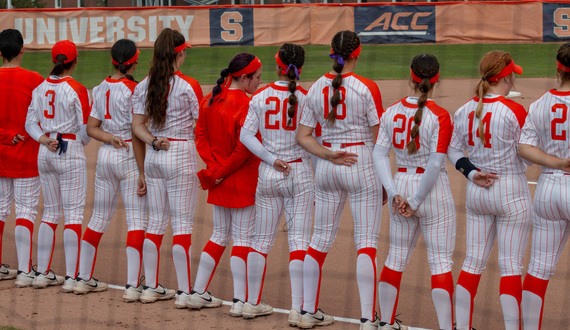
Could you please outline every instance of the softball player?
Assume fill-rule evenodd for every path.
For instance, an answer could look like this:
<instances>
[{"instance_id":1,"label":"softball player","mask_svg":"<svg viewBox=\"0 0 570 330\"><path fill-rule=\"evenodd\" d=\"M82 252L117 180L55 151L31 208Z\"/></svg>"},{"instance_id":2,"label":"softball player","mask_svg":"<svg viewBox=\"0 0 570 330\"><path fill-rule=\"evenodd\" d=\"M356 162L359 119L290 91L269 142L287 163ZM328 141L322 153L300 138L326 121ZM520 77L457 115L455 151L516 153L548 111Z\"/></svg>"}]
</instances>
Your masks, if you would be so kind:
<instances>
[{"instance_id":1,"label":"softball player","mask_svg":"<svg viewBox=\"0 0 570 330\"><path fill-rule=\"evenodd\" d=\"M484 270L495 239L497 237L499 251L500 285L500 297L506 329L520 329L520 315L522 260L529 234L532 209L531 200L527 180L524 174L526 167L518 155L518 142L526 114L525 108L511 100L505 99L513 85L514 73L522 74L522 68L514 63L510 54L500 51L491 51L482 58L479 70L482 77L476 89L476 97L470 100L455 113L453 134L448 152L449 159L460 171L470 179L467 185L466 211L467 233L466 256L456 287L456 311L457 329L471 329L473 304L481 274ZM494 182L491 186L481 188L478 179ZM485 176L479 179L473 174L478 173L476 169L483 171ZM467 150L469 158L465 157L463 150Z\"/></svg>"},{"instance_id":2,"label":"softball player","mask_svg":"<svg viewBox=\"0 0 570 330\"><path fill-rule=\"evenodd\" d=\"M314 186L309 154L296 143L295 137L299 120L298 104L304 99L307 92L296 84L304 62L304 50L300 45L284 44L275 56L277 64L277 73L279 80L261 89L253 96L245 123L241 132L240 140L257 156L263 160L260 166L255 205L256 210L255 231L247 261L248 299L243 310L244 319L272 313L272 307L260 302L261 292L263 287L267 254L273 246L280 220L285 211L290 253L289 268L291 283L292 306L289 316L289 324L295 327L300 319L303 299L303 262L309 242L314 202ZM258 131L262 134L262 143L255 137Z\"/></svg>"},{"instance_id":3,"label":"softball player","mask_svg":"<svg viewBox=\"0 0 570 330\"><path fill-rule=\"evenodd\" d=\"M525 329L540 329L541 325L545 294L549 279L554 273L555 268L568 237L569 231L570 210L567 196L570 188L570 145L567 135L570 130L570 124L567 119L567 111L570 104L570 43L566 43L559 48L557 57L559 88L548 91L544 95L531 105L520 137L519 152L522 157L532 162L543 166L534 197L534 209L535 215L533 221L531 257L529 268L523 284L522 303L522 312Z\"/></svg>"},{"instance_id":4,"label":"softball player","mask_svg":"<svg viewBox=\"0 0 570 330\"><path fill-rule=\"evenodd\" d=\"M20 67L23 55L23 38L20 32L14 29L5 29L0 34L0 52L3 58L3 63L0 69L0 126L5 135L2 142L6 145L0 146L0 259L1 261L2 237L5 222L10 212L10 207L14 199L16 212L15 233L16 248L18 259L18 270L13 270L4 265L0 265L0 279L11 279L17 276L16 286L21 287L30 286L35 275L31 267L32 238L34 222L37 214L36 207L39 199L40 185L37 163L39 144L32 139L27 138L25 131L25 121L33 90L44 80L37 72L26 70Z\"/></svg>"},{"instance_id":5,"label":"softball player","mask_svg":"<svg viewBox=\"0 0 570 330\"><path fill-rule=\"evenodd\" d=\"M439 79L439 63L436 57L430 54L422 54L414 57L411 66L411 76L414 94L387 108L381 120L374 155L377 173L394 207L401 210L390 215L390 250L384 267L381 273L378 292L380 305L382 329L408 329L396 323L395 317L401 279L420 234L424 235L428 253L428 260L432 276L432 296L439 323L439 329L453 330L453 300L452 256L455 243L456 222L455 215L455 207L445 166L445 158L452 131L452 124L450 114L430 99L435 85ZM392 145L395 153L398 170L393 181L391 174L389 151Z\"/></svg>"},{"instance_id":6,"label":"softball player","mask_svg":"<svg viewBox=\"0 0 570 330\"><path fill-rule=\"evenodd\" d=\"M165 27L156 40L149 75L135 89L133 96L133 133L142 141L148 145L144 163L144 173L146 178L148 193L147 201L149 217L143 251L146 286L139 299L144 303L173 298L176 291L166 289L158 284L158 270L161 242L166 229L169 214L173 233L172 256L178 280L178 290L175 304L176 308L185 308L190 295L190 271L191 235L197 199L197 157L194 141L193 121L198 117L199 104L202 99L202 91L197 81L182 74L179 70L186 58L186 48L190 47L180 32Z\"/></svg>"},{"instance_id":7,"label":"softball player","mask_svg":"<svg viewBox=\"0 0 570 330\"><path fill-rule=\"evenodd\" d=\"M372 327L378 322L375 316L376 284L376 250L381 220L382 195L381 184L374 171L372 153L379 122L379 114L382 110L380 91L375 83L352 72L357 63L360 52L360 41L357 34L351 31L341 31L336 34L332 41L331 57L335 59L332 71L324 75L312 85L302 108L301 119L297 135L298 144L309 152L320 157L317 163L315 178L315 219L314 232L304 261L303 274L303 307L301 320L297 323L299 328L310 328L316 325L327 325L333 323L333 318L325 314L317 308L321 277L321 272L325 257L335 238L344 204L348 196L354 219L354 235L357 252L357 279L360 295L362 319L361 329ZM321 123L323 145L319 144L312 134L317 123Z\"/></svg>"},{"instance_id":8,"label":"softball player","mask_svg":"<svg viewBox=\"0 0 570 330\"><path fill-rule=\"evenodd\" d=\"M252 235L254 230L255 208L255 191L257 183L259 160L239 140L241 127L247 115L250 98L246 93L253 94L261 82L261 61L254 55L247 53L239 53L231 60L227 68L223 69L214 89L203 101L200 106L200 115L196 128L196 146L201 157L207 165L207 169L198 172L202 188L209 190L207 202L213 205L213 233L202 252L191 299L188 304L189 308L196 309L204 307L219 307L223 301L211 296L207 289L215 270L224 251L231 237L233 241L230 262L234 287L234 297L230 315L241 316L247 297L247 289L246 264Z\"/></svg>"},{"instance_id":9,"label":"softball player","mask_svg":"<svg viewBox=\"0 0 570 330\"><path fill-rule=\"evenodd\" d=\"M35 279L33 281L34 288L44 288L50 285L62 285L63 292L73 292L78 264L82 222L85 203L87 174L83 145L89 142L84 129L90 109L87 89L72 78L71 75L77 64L77 51L74 43L64 40L56 43L52 49L52 59L55 65L47 79L34 90L26 121L26 129L30 136L41 144L38 156L38 166L44 199L44 212L38 235L38 265ZM55 231L61 217L62 208L65 217L64 242L66 265L65 284L63 277L55 275L50 269L55 240Z\"/></svg>"},{"instance_id":10,"label":"softball player","mask_svg":"<svg viewBox=\"0 0 570 330\"><path fill-rule=\"evenodd\" d=\"M90 292L103 291L107 289L107 284L99 281L92 277L99 241L109 225L116 206L120 189L125 207L128 230L127 237L127 260L128 264L127 283L123 299L128 302L139 300L143 287L139 284L142 256L142 249L146 224L146 197L142 197L146 192L143 167L145 149L144 144L131 134L132 110L132 94L137 84L131 76L136 67L139 51L133 42L124 38L116 42L111 49L112 61L115 68L115 74L107 78L98 86L93 89L93 101L91 113L87 125L87 132L91 137L104 143L99 149L95 182L95 198L93 215L83 236L78 276L74 289L75 294L84 294Z\"/></svg>"}]
</instances>

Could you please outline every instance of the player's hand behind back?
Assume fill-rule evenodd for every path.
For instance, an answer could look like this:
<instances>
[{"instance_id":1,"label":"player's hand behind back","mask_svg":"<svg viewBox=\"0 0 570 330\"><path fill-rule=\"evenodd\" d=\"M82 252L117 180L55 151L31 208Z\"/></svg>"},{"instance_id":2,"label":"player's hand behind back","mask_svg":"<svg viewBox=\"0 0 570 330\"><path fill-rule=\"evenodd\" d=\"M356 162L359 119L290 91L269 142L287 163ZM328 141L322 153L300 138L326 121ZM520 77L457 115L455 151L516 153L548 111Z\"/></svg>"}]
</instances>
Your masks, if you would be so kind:
<instances>
[{"instance_id":1,"label":"player's hand behind back","mask_svg":"<svg viewBox=\"0 0 570 330\"><path fill-rule=\"evenodd\" d=\"M345 150L337 150L335 151L331 151L331 155L328 158L328 160L338 165L350 166L356 163L357 161L358 154L350 152L348 152Z\"/></svg>"},{"instance_id":2,"label":"player's hand behind back","mask_svg":"<svg viewBox=\"0 0 570 330\"><path fill-rule=\"evenodd\" d=\"M493 184L495 180L499 178L496 174L493 174L485 172L476 172L473 177L473 183L481 187L486 188L490 187Z\"/></svg>"}]
</instances>

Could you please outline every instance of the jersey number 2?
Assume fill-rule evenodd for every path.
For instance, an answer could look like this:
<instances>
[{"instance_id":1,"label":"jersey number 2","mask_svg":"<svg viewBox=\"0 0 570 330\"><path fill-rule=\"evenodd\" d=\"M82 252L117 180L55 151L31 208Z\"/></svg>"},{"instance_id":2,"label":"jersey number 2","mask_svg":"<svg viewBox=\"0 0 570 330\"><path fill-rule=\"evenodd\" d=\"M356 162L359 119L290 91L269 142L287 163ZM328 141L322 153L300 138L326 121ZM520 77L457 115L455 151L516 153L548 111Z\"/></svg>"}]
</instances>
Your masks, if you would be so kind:
<instances>
[{"instance_id":1,"label":"jersey number 2","mask_svg":"<svg viewBox=\"0 0 570 330\"><path fill-rule=\"evenodd\" d=\"M561 116L559 119L558 117L553 119L551 123L551 134L552 140L558 140L565 141L566 139L566 130L562 129L560 130L560 134L558 134L556 128L557 124L564 124L567 120L567 112L568 108L567 105L563 104L556 104L552 106L552 110L551 111L556 114L560 108L561 112Z\"/></svg>"},{"instance_id":2,"label":"jersey number 2","mask_svg":"<svg viewBox=\"0 0 570 330\"><path fill-rule=\"evenodd\" d=\"M490 124L492 113L487 112L482 120L484 127L484 132L485 142L483 146L486 148L492 148L491 141ZM468 143L471 147L475 145L473 138L473 127L475 115L475 111L469 113L469 139ZM476 131L476 137L479 138L479 130L477 126Z\"/></svg>"},{"instance_id":3,"label":"jersey number 2","mask_svg":"<svg viewBox=\"0 0 570 330\"><path fill-rule=\"evenodd\" d=\"M48 109L44 110L44 114L45 118L52 119L55 117L55 91L51 90L47 90L49 91L46 91L45 95L48 99Z\"/></svg>"},{"instance_id":4,"label":"jersey number 2","mask_svg":"<svg viewBox=\"0 0 570 330\"><path fill-rule=\"evenodd\" d=\"M266 105L274 104L274 107L266 111L265 116L265 128L272 130L279 130L280 122L283 129L287 131L293 131L297 128L296 115L292 118L291 126L287 126L288 116L287 117L288 107L288 98L282 101L276 97L268 97L265 102ZM281 122L277 119L271 120L271 116L275 115L279 115L281 112Z\"/></svg>"}]
</instances>

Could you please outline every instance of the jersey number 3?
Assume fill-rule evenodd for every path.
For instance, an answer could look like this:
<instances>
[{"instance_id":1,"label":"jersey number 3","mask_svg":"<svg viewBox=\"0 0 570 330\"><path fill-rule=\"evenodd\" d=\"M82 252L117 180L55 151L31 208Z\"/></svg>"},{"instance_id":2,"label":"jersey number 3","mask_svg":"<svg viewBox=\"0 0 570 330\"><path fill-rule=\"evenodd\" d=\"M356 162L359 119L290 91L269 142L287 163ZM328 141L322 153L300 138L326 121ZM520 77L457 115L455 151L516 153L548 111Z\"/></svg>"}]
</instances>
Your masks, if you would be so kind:
<instances>
[{"instance_id":1,"label":"jersey number 3","mask_svg":"<svg viewBox=\"0 0 570 330\"><path fill-rule=\"evenodd\" d=\"M44 110L44 114L45 118L52 119L55 117L55 91L51 90L47 90L49 91L46 91L45 95L48 99L48 109Z\"/></svg>"}]
</instances>

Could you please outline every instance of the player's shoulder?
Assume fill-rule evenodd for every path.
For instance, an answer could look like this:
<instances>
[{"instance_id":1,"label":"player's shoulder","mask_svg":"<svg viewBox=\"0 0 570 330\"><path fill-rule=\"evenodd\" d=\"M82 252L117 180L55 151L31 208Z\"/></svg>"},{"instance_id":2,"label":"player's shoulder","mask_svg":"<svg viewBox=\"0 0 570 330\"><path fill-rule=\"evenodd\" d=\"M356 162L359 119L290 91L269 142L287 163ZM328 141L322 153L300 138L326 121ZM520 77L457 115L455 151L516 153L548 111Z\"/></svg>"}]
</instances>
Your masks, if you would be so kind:
<instances>
[{"instance_id":1,"label":"player's shoulder","mask_svg":"<svg viewBox=\"0 0 570 330\"><path fill-rule=\"evenodd\" d=\"M200 86L198 81L195 79L191 77L186 75L179 71L178 70L175 74L177 77L186 82L194 88L194 87L198 87Z\"/></svg>"},{"instance_id":2,"label":"player's shoulder","mask_svg":"<svg viewBox=\"0 0 570 330\"><path fill-rule=\"evenodd\" d=\"M389 106L385 109L385 116L390 110L390 112L397 111L398 108L405 105L404 103L406 99L406 97L402 98L403 99L398 100Z\"/></svg>"},{"instance_id":3,"label":"player's shoulder","mask_svg":"<svg viewBox=\"0 0 570 330\"><path fill-rule=\"evenodd\" d=\"M498 99L498 101L509 108L514 111L521 111L521 110L526 112L526 111L523 105L520 104L513 100L500 96Z\"/></svg>"},{"instance_id":4,"label":"player's shoulder","mask_svg":"<svg viewBox=\"0 0 570 330\"><path fill-rule=\"evenodd\" d=\"M429 99L426 103L426 108L437 117L440 124L441 125L451 125L451 116L449 112L444 108L438 105L435 101Z\"/></svg>"},{"instance_id":5,"label":"player's shoulder","mask_svg":"<svg viewBox=\"0 0 570 330\"><path fill-rule=\"evenodd\" d=\"M302 86L297 83L296 90L297 91L304 95L307 95L308 91L302 87Z\"/></svg>"},{"instance_id":6,"label":"player's shoulder","mask_svg":"<svg viewBox=\"0 0 570 330\"><path fill-rule=\"evenodd\" d=\"M272 87L273 83L267 85L257 89L257 91L252 95L252 99L256 98L257 97L262 97L258 95L261 95L267 93Z\"/></svg>"},{"instance_id":7,"label":"player's shoulder","mask_svg":"<svg viewBox=\"0 0 570 330\"><path fill-rule=\"evenodd\" d=\"M379 88L377 84L372 80L368 78L363 77L354 73L351 73L349 76L353 77L356 80L360 82L364 85L372 92L379 92Z\"/></svg>"}]
</instances>

